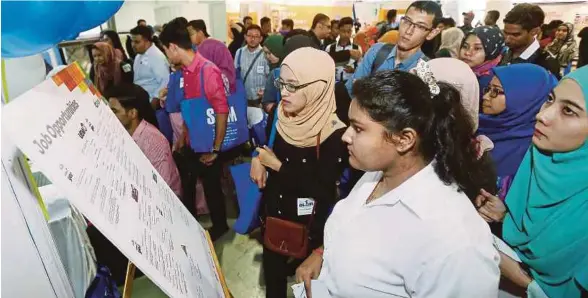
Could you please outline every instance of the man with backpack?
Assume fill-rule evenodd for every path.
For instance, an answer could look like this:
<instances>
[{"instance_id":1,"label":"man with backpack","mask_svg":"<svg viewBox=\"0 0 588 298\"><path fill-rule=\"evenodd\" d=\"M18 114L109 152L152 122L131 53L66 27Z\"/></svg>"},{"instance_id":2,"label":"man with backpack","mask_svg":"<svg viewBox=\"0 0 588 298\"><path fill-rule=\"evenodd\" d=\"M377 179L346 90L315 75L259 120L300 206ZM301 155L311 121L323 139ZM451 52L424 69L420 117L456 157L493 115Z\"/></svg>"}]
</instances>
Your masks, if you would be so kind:
<instances>
[{"instance_id":1,"label":"man with backpack","mask_svg":"<svg viewBox=\"0 0 588 298\"><path fill-rule=\"evenodd\" d=\"M352 87L355 80L368 76L378 71L400 69L398 70L408 71L415 67L420 59L428 60L421 50L421 48L425 41L434 39L441 31L436 28L442 17L442 12L440 6L433 1L415 1L408 8L405 16L401 18L399 29L399 37L397 45L378 43L371 47L359 64L353 76L346 83L346 87L349 94L351 94ZM341 101L338 99L338 106Z\"/></svg>"},{"instance_id":2,"label":"man with backpack","mask_svg":"<svg viewBox=\"0 0 588 298\"><path fill-rule=\"evenodd\" d=\"M253 24L248 27L245 32L245 37L246 45L238 50L235 57L235 66L237 73L243 81L247 96L249 106L256 107L261 107L261 98L269 72L269 65L267 60L263 54L263 49L261 45L262 37L262 29L257 25Z\"/></svg>"}]
</instances>

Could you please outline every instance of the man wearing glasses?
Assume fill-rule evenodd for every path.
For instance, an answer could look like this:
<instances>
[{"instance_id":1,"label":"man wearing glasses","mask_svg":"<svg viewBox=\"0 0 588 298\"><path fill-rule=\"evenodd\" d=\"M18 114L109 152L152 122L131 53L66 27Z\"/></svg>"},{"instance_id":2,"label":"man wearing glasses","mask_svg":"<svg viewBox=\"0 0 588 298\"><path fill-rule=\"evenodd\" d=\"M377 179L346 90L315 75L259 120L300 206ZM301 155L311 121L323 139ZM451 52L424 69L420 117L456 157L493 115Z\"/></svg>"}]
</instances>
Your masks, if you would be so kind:
<instances>
[{"instance_id":1,"label":"man wearing glasses","mask_svg":"<svg viewBox=\"0 0 588 298\"><path fill-rule=\"evenodd\" d=\"M379 43L371 47L362 60L351 79L347 81L346 86L350 95L352 87L355 80L368 76L373 73L378 71L398 69L404 71L408 71L415 67L420 59L428 60L421 50L421 47L425 41L434 39L441 31L436 28L442 17L441 7L433 1L414 1L408 8L405 16L401 19L399 29L399 37L396 47L387 46L383 43Z\"/></svg>"},{"instance_id":2,"label":"man wearing glasses","mask_svg":"<svg viewBox=\"0 0 588 298\"><path fill-rule=\"evenodd\" d=\"M314 17L312 25L310 31L310 36L312 40L319 49L324 50L326 46L323 42L323 40L328 39L331 33L331 26L330 19L326 14L319 13Z\"/></svg>"},{"instance_id":3,"label":"man wearing glasses","mask_svg":"<svg viewBox=\"0 0 588 298\"><path fill-rule=\"evenodd\" d=\"M246 28L245 37L246 45L237 51L235 57L235 66L236 70L243 82L246 89L247 98L249 106L257 107L261 107L261 98L269 72L269 65L267 60L263 54L263 49L260 44L262 39L262 31L260 26L253 24Z\"/></svg>"}]
</instances>

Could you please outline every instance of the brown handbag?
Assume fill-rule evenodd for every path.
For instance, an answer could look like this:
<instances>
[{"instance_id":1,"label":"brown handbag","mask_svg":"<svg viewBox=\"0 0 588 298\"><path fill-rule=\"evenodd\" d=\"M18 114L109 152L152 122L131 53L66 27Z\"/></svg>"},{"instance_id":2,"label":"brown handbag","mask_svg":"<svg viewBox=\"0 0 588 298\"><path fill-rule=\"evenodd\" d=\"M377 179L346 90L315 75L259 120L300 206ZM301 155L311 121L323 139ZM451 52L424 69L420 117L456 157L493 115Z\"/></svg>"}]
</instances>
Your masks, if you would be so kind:
<instances>
[{"instance_id":1,"label":"brown handbag","mask_svg":"<svg viewBox=\"0 0 588 298\"><path fill-rule=\"evenodd\" d=\"M298 259L303 259L307 257L309 250L308 246L309 238L309 228L312 224L316 209L316 199L312 211L308 224L306 225L274 217L267 217L265 221L264 246L272 251L282 255ZM320 133L317 137L317 148L316 152L318 161L320 154Z\"/></svg>"}]
</instances>

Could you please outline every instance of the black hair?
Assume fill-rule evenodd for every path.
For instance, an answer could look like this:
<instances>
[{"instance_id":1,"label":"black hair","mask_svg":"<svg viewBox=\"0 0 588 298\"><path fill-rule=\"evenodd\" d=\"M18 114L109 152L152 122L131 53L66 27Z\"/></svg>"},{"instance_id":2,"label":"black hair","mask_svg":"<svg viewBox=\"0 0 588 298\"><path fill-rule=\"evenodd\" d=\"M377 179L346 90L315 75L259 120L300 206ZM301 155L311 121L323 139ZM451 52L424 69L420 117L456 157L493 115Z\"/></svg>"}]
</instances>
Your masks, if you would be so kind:
<instances>
[{"instance_id":1,"label":"black hair","mask_svg":"<svg viewBox=\"0 0 588 298\"><path fill-rule=\"evenodd\" d=\"M494 23L495 23L499 20L500 16L500 12L496 10L491 10L487 12L487 14Z\"/></svg>"},{"instance_id":2,"label":"black hair","mask_svg":"<svg viewBox=\"0 0 588 298\"><path fill-rule=\"evenodd\" d=\"M478 195L481 188L491 191L495 191L496 177L485 162L477 158L477 151L473 142L474 136L474 123L462 104L459 91L451 85L443 82L437 82L441 92L433 97L426 83L414 74L402 71L381 71L372 76L357 80L353 85L353 95L358 104L372 119L385 127L387 131L387 137L406 128L413 128L418 135L417 149L425 161L429 162L435 159L434 168L439 178L446 184L456 183L460 191L464 191L469 198L473 200Z\"/></svg>"},{"instance_id":3,"label":"black hair","mask_svg":"<svg viewBox=\"0 0 588 298\"><path fill-rule=\"evenodd\" d=\"M331 20L330 19L327 15L320 13L314 16L312 23L311 30L316 28L317 24L321 22L327 21Z\"/></svg>"},{"instance_id":4,"label":"black hair","mask_svg":"<svg viewBox=\"0 0 588 298\"><path fill-rule=\"evenodd\" d=\"M151 106L149 94L141 87L135 84L126 83L122 83L111 87L104 91L104 97L110 100L112 98L116 98L122 107L127 111L133 109L137 109L137 116L139 120L144 120L158 128L158 124L155 112Z\"/></svg>"},{"instance_id":5,"label":"black hair","mask_svg":"<svg viewBox=\"0 0 588 298\"><path fill-rule=\"evenodd\" d=\"M140 23L143 22L147 23L146 20L142 19L139 19L137 22L137 26L140 26Z\"/></svg>"},{"instance_id":6,"label":"black hair","mask_svg":"<svg viewBox=\"0 0 588 298\"><path fill-rule=\"evenodd\" d=\"M441 7L434 1L419 0L412 3L410 5L407 9L407 13L411 8L427 13L429 15L433 15L434 17L432 26L435 27L437 26L443 17Z\"/></svg>"},{"instance_id":7,"label":"black hair","mask_svg":"<svg viewBox=\"0 0 588 298\"><path fill-rule=\"evenodd\" d=\"M177 23L181 25L188 26L188 20L184 17L178 17L169 22L172 23ZM163 28L162 29L163 31Z\"/></svg>"},{"instance_id":8,"label":"black hair","mask_svg":"<svg viewBox=\"0 0 588 298\"><path fill-rule=\"evenodd\" d=\"M127 57L121 41L119 36L117 32L112 30L106 30L101 32L101 37L102 39L105 35L106 36L112 41L114 50L115 49L119 49L123 54L123 59L127 59Z\"/></svg>"},{"instance_id":9,"label":"black hair","mask_svg":"<svg viewBox=\"0 0 588 298\"><path fill-rule=\"evenodd\" d=\"M335 25L339 26L340 25L340 21L335 19L334 19L329 23L331 23L331 27L335 26Z\"/></svg>"},{"instance_id":10,"label":"black hair","mask_svg":"<svg viewBox=\"0 0 588 298\"><path fill-rule=\"evenodd\" d=\"M287 26L291 28L292 29L294 29L294 23L292 19L285 19L281 21L282 26Z\"/></svg>"},{"instance_id":11,"label":"black hair","mask_svg":"<svg viewBox=\"0 0 588 298\"><path fill-rule=\"evenodd\" d=\"M244 33L247 34L251 30L258 30L262 35L262 30L260 26L255 24L254 24L250 25L250 26L246 28Z\"/></svg>"},{"instance_id":12,"label":"black hair","mask_svg":"<svg viewBox=\"0 0 588 298\"><path fill-rule=\"evenodd\" d=\"M524 30L529 31L535 28L539 28L544 23L545 15L542 9L537 5L525 3L521 3L513 7L506 15L503 21L505 24L509 24L520 25Z\"/></svg>"},{"instance_id":13,"label":"black hair","mask_svg":"<svg viewBox=\"0 0 588 298\"><path fill-rule=\"evenodd\" d=\"M162 32L160 33L159 38L161 42L165 47L169 47L170 43L176 44L179 47L185 50L192 50L192 45L191 40L187 28L187 24L180 20L174 19L168 23Z\"/></svg>"},{"instance_id":14,"label":"black hair","mask_svg":"<svg viewBox=\"0 0 588 298\"><path fill-rule=\"evenodd\" d=\"M144 39L151 42L154 40L152 39L153 35L152 30L145 26L138 26L130 30L131 35L139 35L143 37L143 39Z\"/></svg>"},{"instance_id":15,"label":"black hair","mask_svg":"<svg viewBox=\"0 0 588 298\"><path fill-rule=\"evenodd\" d=\"M199 19L197 20L193 20L189 22L188 23L186 27L192 27L194 30L202 32L206 38L210 37L210 36L207 31L206 25L204 21L205 20Z\"/></svg>"},{"instance_id":16,"label":"black hair","mask_svg":"<svg viewBox=\"0 0 588 298\"><path fill-rule=\"evenodd\" d=\"M262 17L260 20L260 25L262 26L266 23L271 22L271 19L268 17Z\"/></svg>"},{"instance_id":17,"label":"black hair","mask_svg":"<svg viewBox=\"0 0 588 298\"><path fill-rule=\"evenodd\" d=\"M395 9L390 9L392 10L388 10L387 15L387 20L389 21L395 19L397 15L397 10Z\"/></svg>"},{"instance_id":18,"label":"black hair","mask_svg":"<svg viewBox=\"0 0 588 298\"><path fill-rule=\"evenodd\" d=\"M290 31L284 36L283 42L284 46L288 40L293 37L299 35L308 36L306 37L310 36L310 34L307 30L301 29L294 29Z\"/></svg>"},{"instance_id":19,"label":"black hair","mask_svg":"<svg viewBox=\"0 0 588 298\"><path fill-rule=\"evenodd\" d=\"M253 20L252 17L248 16L245 16L243 19L243 24L247 24L246 23L247 20L251 20L252 21Z\"/></svg>"},{"instance_id":20,"label":"black hair","mask_svg":"<svg viewBox=\"0 0 588 298\"><path fill-rule=\"evenodd\" d=\"M353 26L354 24L353 19L350 17L343 17L339 22L339 27L341 27L345 25L349 25Z\"/></svg>"},{"instance_id":21,"label":"black hair","mask_svg":"<svg viewBox=\"0 0 588 298\"><path fill-rule=\"evenodd\" d=\"M565 23L561 20L553 20L548 24L547 25L549 29L556 29L563 24Z\"/></svg>"},{"instance_id":22,"label":"black hair","mask_svg":"<svg viewBox=\"0 0 588 298\"><path fill-rule=\"evenodd\" d=\"M456 24L455 20L451 17L446 17L448 18L441 18L441 21L440 19L439 24L443 24L447 27L455 27L456 25Z\"/></svg>"}]
</instances>

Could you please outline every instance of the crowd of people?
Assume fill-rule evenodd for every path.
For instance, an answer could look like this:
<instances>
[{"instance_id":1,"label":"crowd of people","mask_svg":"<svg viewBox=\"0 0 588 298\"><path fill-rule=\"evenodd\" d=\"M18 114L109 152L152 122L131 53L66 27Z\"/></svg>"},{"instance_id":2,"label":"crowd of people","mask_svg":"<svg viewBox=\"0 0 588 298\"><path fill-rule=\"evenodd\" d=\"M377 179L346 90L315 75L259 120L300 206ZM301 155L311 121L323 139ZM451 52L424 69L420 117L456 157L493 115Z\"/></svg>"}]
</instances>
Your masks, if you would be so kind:
<instances>
[{"instance_id":1,"label":"crowd of people","mask_svg":"<svg viewBox=\"0 0 588 298\"><path fill-rule=\"evenodd\" d=\"M395 10L388 11L386 23L360 30L351 16L335 20L319 12L308 31L294 26L292 19L282 20L279 32L272 32L271 18L264 17L257 26L249 16L231 27L232 42L228 46L210 37L204 21L175 18L155 32L141 20L131 32L133 55L128 57L116 32L104 31L102 41L92 46L93 64L91 78L136 143L193 215L197 215L195 185L200 178L213 225L208 231L215 241L228 231L223 184L224 165L239 156L252 154L250 178L263 192L259 209L262 224L264 277L267 298L287 297L287 278L293 275L311 291L311 279L322 281L333 297L495 297L507 292L518 297L588 297L588 109L588 67L582 67L587 60L588 32L582 29L578 64L572 71L571 64L579 52L572 23L557 21L544 25L545 14L537 4L518 4L504 16L504 29L496 26L501 14L489 10L484 24L473 25L474 14L468 11L460 28L452 18L444 18L440 6L433 1L414 1L399 19ZM228 150L223 147L229 125L238 119L232 116L233 100L247 104L249 129L259 124L251 115L255 111L264 114L266 138L276 132L272 145L251 131L247 141ZM201 151L188 118L212 116L211 147ZM189 114L187 102L204 99L213 113Z\"/></svg>"}]
</instances>

